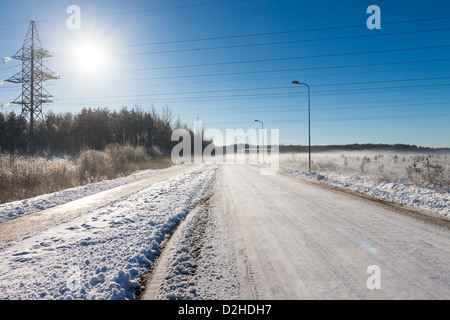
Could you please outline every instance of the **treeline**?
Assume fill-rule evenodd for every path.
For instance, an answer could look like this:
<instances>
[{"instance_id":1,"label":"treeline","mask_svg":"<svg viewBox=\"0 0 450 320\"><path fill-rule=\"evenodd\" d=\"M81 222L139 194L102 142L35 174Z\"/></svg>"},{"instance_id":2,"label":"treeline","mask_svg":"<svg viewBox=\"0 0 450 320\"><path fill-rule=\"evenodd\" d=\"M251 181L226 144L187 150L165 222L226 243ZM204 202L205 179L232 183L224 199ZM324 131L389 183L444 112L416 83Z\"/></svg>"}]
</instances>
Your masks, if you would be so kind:
<instances>
[{"instance_id":1,"label":"treeline","mask_svg":"<svg viewBox=\"0 0 450 320\"><path fill-rule=\"evenodd\" d=\"M184 127L179 120L174 122L172 112L166 106L159 114L154 107L149 112L124 107L119 111L112 111L107 108L83 108L79 113L75 114L69 112L57 114L49 111L45 116L44 121L35 121L34 132L35 139L33 143L36 150L52 153L77 154L83 149L104 150L109 144L125 144L133 146L141 146L151 150L157 150L162 154L168 154L175 143L171 141L172 131L176 128ZM29 122L13 111L6 115L0 112L0 144L1 150L10 152L26 150L27 144L24 138L29 136Z\"/></svg>"},{"instance_id":2,"label":"treeline","mask_svg":"<svg viewBox=\"0 0 450 320\"><path fill-rule=\"evenodd\" d=\"M385 151L420 152L427 153L446 152L450 152L450 148L438 148L422 147L414 145L400 144L358 144L336 145L311 146L311 150L315 152L322 152L338 150L349 151ZM286 145L282 145L278 148L280 152L308 152L308 146Z\"/></svg>"}]
</instances>

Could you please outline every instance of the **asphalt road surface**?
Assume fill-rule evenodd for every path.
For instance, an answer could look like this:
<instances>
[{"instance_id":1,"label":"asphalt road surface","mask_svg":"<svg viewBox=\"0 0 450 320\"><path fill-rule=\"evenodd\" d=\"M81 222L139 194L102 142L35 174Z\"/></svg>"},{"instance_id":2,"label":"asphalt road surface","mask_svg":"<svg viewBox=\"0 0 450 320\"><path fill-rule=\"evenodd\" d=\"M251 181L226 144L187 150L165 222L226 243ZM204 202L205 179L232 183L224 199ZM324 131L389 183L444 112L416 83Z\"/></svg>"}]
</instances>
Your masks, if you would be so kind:
<instances>
[{"instance_id":1,"label":"asphalt road surface","mask_svg":"<svg viewBox=\"0 0 450 320\"><path fill-rule=\"evenodd\" d=\"M175 269L179 275L180 263L170 271L168 260L177 261L177 250L190 238L182 235L166 250L172 257L164 255L164 262L155 271L158 275L158 283L151 282L152 291L143 297L149 299L179 298L184 299L363 299L448 299L450 295L450 234L447 228L417 219L401 213L389 206L308 183L287 174L261 175L258 167L247 165L223 165L217 172L215 187L207 208L202 209L206 227L202 232L204 250L189 265L196 265L196 270L190 279L171 276ZM186 282L183 291L177 291L181 283L174 284L174 279Z\"/></svg>"}]
</instances>

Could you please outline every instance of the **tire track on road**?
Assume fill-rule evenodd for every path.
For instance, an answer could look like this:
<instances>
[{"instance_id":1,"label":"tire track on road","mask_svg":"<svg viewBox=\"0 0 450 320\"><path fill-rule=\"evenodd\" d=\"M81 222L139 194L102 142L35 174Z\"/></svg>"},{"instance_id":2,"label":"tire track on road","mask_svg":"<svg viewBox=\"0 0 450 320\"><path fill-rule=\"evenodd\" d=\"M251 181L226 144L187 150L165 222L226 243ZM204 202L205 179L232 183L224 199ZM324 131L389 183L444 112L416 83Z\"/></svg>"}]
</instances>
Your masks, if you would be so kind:
<instances>
[{"instance_id":1,"label":"tire track on road","mask_svg":"<svg viewBox=\"0 0 450 320\"><path fill-rule=\"evenodd\" d=\"M203 239L205 234L209 216L210 203L212 195L209 195L197 205L179 225L167 240L162 249L160 255L155 262L152 268L142 281L141 292L136 296L136 300L154 300L162 298L175 299L180 299L175 294L167 293L167 289L171 289L171 285L179 287L189 285L190 281L197 273L198 269L198 265L197 261L201 254L204 243ZM188 242L191 247L183 243L181 250L179 246L183 241ZM186 229L192 229L186 235L185 233ZM183 255L179 257L180 251L183 251ZM177 264L174 268L172 264ZM172 283L172 278L175 279Z\"/></svg>"}]
</instances>

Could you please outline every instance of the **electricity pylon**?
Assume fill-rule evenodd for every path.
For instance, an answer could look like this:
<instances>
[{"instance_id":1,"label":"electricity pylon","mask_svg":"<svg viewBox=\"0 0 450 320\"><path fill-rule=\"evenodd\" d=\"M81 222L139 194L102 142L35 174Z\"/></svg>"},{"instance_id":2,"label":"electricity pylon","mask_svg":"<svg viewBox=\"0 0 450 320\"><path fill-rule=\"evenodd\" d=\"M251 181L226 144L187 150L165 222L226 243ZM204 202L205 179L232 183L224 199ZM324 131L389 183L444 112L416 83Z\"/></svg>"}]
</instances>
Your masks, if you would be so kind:
<instances>
[{"instance_id":1,"label":"electricity pylon","mask_svg":"<svg viewBox=\"0 0 450 320\"><path fill-rule=\"evenodd\" d=\"M22 48L11 58L22 61L22 70L5 81L13 83L22 83L22 92L20 96L10 103L22 105L21 115L20 119L26 119L29 123L29 128L28 137L23 137L28 147L30 155L34 153L36 149L36 136L34 130L36 121L40 121L44 124L44 117L41 105L54 102L50 99L54 97L43 88L43 82L54 79L59 79L59 76L55 74L50 70L44 66L43 61L47 58L52 57L52 53L42 48L35 21L31 21Z\"/></svg>"}]
</instances>

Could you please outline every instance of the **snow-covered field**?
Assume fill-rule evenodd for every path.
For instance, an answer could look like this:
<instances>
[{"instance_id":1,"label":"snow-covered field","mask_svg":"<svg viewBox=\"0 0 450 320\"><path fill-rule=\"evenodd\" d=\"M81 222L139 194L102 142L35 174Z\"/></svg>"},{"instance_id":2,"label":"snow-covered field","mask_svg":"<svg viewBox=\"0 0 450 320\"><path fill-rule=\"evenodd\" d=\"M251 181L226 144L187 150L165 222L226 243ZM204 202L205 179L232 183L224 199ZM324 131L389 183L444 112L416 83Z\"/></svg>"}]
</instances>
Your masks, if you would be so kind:
<instances>
[{"instance_id":1,"label":"snow-covered field","mask_svg":"<svg viewBox=\"0 0 450 320\"><path fill-rule=\"evenodd\" d=\"M294 174L308 180L348 189L374 197L414 208L428 210L450 218L450 155L435 155L383 152L356 151L352 152L346 151L312 153L312 172L308 173L308 154L304 153L280 154L280 169ZM427 182L426 158L432 166L437 165L431 169L431 173L437 172L434 185ZM407 167L413 168L415 162L416 170L408 173Z\"/></svg>"},{"instance_id":2,"label":"snow-covered field","mask_svg":"<svg viewBox=\"0 0 450 320\"><path fill-rule=\"evenodd\" d=\"M140 286L139 282L152 265L166 239L193 208L209 194L217 166L203 165L165 180L96 209L0 248L0 299L96 299L133 299ZM156 170L140 172L130 177L59 192L23 202L1 205L0 210L2 221L75 199L131 181L154 174Z\"/></svg>"}]
</instances>

